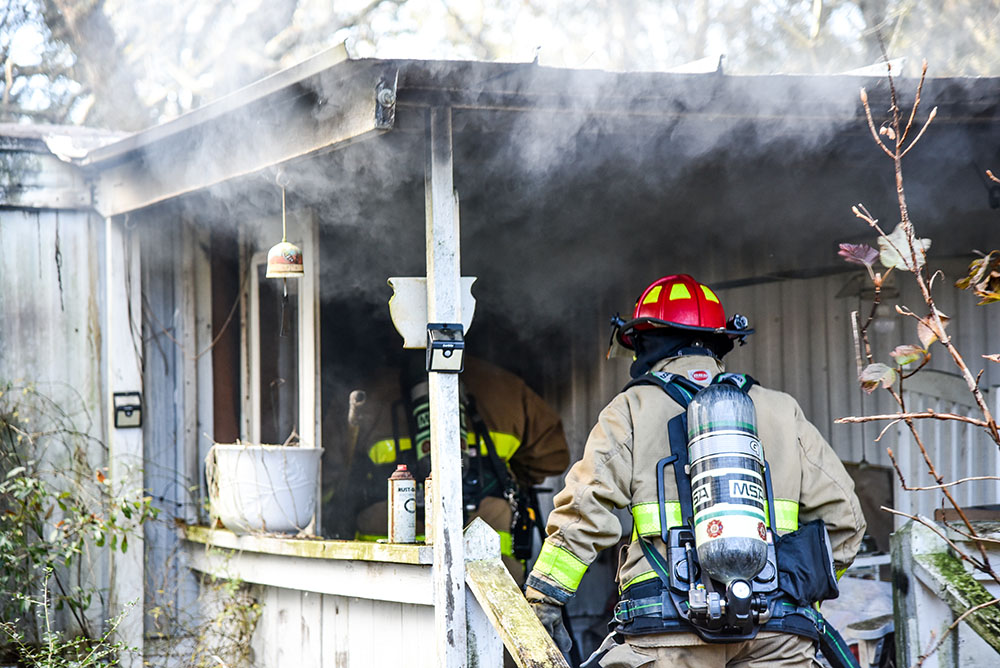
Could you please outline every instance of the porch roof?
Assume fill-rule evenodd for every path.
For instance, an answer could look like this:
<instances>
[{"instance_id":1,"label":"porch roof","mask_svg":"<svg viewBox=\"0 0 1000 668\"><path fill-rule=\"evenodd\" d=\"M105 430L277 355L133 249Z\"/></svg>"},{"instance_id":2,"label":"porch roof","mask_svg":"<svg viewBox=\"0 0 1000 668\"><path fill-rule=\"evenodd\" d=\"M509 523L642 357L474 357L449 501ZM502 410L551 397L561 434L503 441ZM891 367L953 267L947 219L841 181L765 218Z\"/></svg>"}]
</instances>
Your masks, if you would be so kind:
<instances>
[{"instance_id":1,"label":"porch roof","mask_svg":"<svg viewBox=\"0 0 1000 668\"><path fill-rule=\"evenodd\" d=\"M453 108L456 187L462 199L463 263L496 264L498 244L508 265L546 267L537 280L587 265L600 274L616 261L640 268L641 280L615 269L614 281L645 281L651 264L678 267L727 284L821 274L845 269L835 256L837 242L870 239L873 234L849 212L859 200L893 226L895 191L891 164L873 144L857 91L864 85L879 123L891 104L884 77L627 73L547 68L539 65L453 61L355 60L336 48L180 118L93 151L80 163L93 173L96 208L104 215L120 214L190 195L231 201L273 189L274 167L285 167L300 201L327 212L325 223L367 229L390 224L401 245L422 248L425 109L436 106ZM1000 200L1000 190L985 182L984 169L1000 167L1000 79L927 79L918 124L934 106L939 110L930 131L905 163L911 208L923 234L935 237L936 251L949 256L967 253ZM908 113L917 81L896 80L901 107ZM274 207L270 195L259 195L254 205ZM574 258L553 267L553 256Z\"/></svg>"}]
</instances>

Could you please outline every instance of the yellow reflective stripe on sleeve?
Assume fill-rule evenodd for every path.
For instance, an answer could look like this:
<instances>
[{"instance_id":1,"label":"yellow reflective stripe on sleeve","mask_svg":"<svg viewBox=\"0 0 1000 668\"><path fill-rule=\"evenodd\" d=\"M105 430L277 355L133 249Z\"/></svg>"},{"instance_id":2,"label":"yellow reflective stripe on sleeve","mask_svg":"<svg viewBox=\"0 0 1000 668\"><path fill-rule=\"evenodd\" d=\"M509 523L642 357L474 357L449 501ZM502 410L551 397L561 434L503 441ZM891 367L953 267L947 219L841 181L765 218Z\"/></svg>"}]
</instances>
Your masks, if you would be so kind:
<instances>
[{"instance_id":1,"label":"yellow reflective stripe on sleeve","mask_svg":"<svg viewBox=\"0 0 1000 668\"><path fill-rule=\"evenodd\" d=\"M521 444L520 439L514 435L491 431L490 434L495 449L498 456L502 461L507 462L519 448ZM484 441L480 440L480 451L483 457L488 456L488 452Z\"/></svg>"},{"instance_id":2,"label":"yellow reflective stripe on sleeve","mask_svg":"<svg viewBox=\"0 0 1000 668\"><path fill-rule=\"evenodd\" d=\"M546 540L534 565L533 570L551 579L564 589L570 592L575 592L581 580L587 569L587 565L566 549L555 545Z\"/></svg>"},{"instance_id":3,"label":"yellow reflective stripe on sleeve","mask_svg":"<svg viewBox=\"0 0 1000 668\"><path fill-rule=\"evenodd\" d=\"M375 464L388 464L395 463L396 459L396 447L394 439L385 439L375 443L370 447L368 452L370 460ZM408 438L400 438L399 443L400 451L405 451L412 448L411 440Z\"/></svg>"},{"instance_id":4,"label":"yellow reflective stripe on sleeve","mask_svg":"<svg viewBox=\"0 0 1000 668\"><path fill-rule=\"evenodd\" d=\"M848 569L849 568L843 568L835 571L835 576L838 581Z\"/></svg>"},{"instance_id":5,"label":"yellow reflective stripe on sleeve","mask_svg":"<svg viewBox=\"0 0 1000 668\"><path fill-rule=\"evenodd\" d=\"M634 534L643 535L659 535L661 531L659 512L659 504L655 502L647 502L633 505L631 509L634 521ZM666 502L666 516L669 527L682 525L680 503L675 501Z\"/></svg>"},{"instance_id":6,"label":"yellow reflective stripe on sleeve","mask_svg":"<svg viewBox=\"0 0 1000 668\"><path fill-rule=\"evenodd\" d=\"M500 550L502 555L510 556L513 557L513 542L511 533L506 531L498 531L500 539Z\"/></svg>"},{"instance_id":7,"label":"yellow reflective stripe on sleeve","mask_svg":"<svg viewBox=\"0 0 1000 668\"><path fill-rule=\"evenodd\" d=\"M650 570L643 573L631 579L619 588L619 593L621 593L630 586L656 578L657 576L654 571Z\"/></svg>"},{"instance_id":8,"label":"yellow reflective stripe on sleeve","mask_svg":"<svg viewBox=\"0 0 1000 668\"><path fill-rule=\"evenodd\" d=\"M797 501L786 499L777 498L775 501L775 518L777 525L777 530L781 532L788 532L798 530L798 517L799 505ZM764 507L765 516L769 518L768 505L765 500Z\"/></svg>"},{"instance_id":9,"label":"yellow reflective stripe on sleeve","mask_svg":"<svg viewBox=\"0 0 1000 668\"><path fill-rule=\"evenodd\" d=\"M637 535L659 535L661 531L659 515L658 503L654 502L635 504L631 509L634 521L633 541ZM786 499L776 499L775 513L778 531L784 532L795 531L798 527L798 502ZM682 525L680 503L675 501L666 502L667 528ZM764 509L765 517L768 516L766 500Z\"/></svg>"}]
</instances>

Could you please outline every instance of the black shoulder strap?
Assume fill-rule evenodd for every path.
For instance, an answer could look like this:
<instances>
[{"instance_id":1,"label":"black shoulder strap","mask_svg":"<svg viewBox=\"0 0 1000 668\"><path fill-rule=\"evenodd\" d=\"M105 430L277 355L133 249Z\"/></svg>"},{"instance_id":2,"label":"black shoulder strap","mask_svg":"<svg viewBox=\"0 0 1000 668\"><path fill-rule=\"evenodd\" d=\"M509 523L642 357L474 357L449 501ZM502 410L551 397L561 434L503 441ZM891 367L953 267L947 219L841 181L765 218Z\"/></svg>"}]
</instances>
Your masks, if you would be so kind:
<instances>
[{"instance_id":1,"label":"black shoulder strap","mask_svg":"<svg viewBox=\"0 0 1000 668\"><path fill-rule=\"evenodd\" d=\"M667 427L671 455L663 458L657 463L656 472L661 537L665 544L669 528L666 517L666 509L664 485L664 471L667 464L672 464L683 524L691 522L693 517L693 509L690 479L686 471L688 463L687 440L687 417L686 408L692 399L703 387L680 375L660 371L647 373L629 382L624 389L637 385L657 385L683 409L681 413L669 420Z\"/></svg>"},{"instance_id":2,"label":"black shoulder strap","mask_svg":"<svg viewBox=\"0 0 1000 668\"><path fill-rule=\"evenodd\" d=\"M695 394L702 389L702 386L682 376L667 372L659 371L657 372L649 372L632 380L624 386L623 391L637 385L655 385L660 387L683 408L686 408Z\"/></svg>"},{"instance_id":3,"label":"black shoulder strap","mask_svg":"<svg viewBox=\"0 0 1000 668\"><path fill-rule=\"evenodd\" d=\"M711 382L711 384L729 384L734 386L746 393L748 394L753 385L760 385L757 381L748 374L728 373L719 373Z\"/></svg>"},{"instance_id":4,"label":"black shoulder strap","mask_svg":"<svg viewBox=\"0 0 1000 668\"><path fill-rule=\"evenodd\" d=\"M488 428L478 411L475 398L469 393L466 398L466 409L468 413L477 437L477 443L481 438L486 447L488 458L494 474L504 487L504 494L510 502L512 497L517 491L518 485L507 465L500 459Z\"/></svg>"}]
</instances>

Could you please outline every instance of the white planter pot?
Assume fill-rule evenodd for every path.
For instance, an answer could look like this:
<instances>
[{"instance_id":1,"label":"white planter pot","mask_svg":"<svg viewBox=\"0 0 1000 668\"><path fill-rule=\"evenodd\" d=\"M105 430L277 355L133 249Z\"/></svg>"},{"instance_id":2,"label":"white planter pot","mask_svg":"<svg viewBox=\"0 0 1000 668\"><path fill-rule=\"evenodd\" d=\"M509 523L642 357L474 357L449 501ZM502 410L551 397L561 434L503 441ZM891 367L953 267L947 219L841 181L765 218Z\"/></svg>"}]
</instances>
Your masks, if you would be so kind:
<instances>
[{"instance_id":1,"label":"white planter pot","mask_svg":"<svg viewBox=\"0 0 1000 668\"><path fill-rule=\"evenodd\" d=\"M322 449L268 445L214 444L206 460L206 468L212 517L217 518L229 529L237 533L272 532L299 532L305 530L313 518L316 505L319 467Z\"/></svg>"}]
</instances>

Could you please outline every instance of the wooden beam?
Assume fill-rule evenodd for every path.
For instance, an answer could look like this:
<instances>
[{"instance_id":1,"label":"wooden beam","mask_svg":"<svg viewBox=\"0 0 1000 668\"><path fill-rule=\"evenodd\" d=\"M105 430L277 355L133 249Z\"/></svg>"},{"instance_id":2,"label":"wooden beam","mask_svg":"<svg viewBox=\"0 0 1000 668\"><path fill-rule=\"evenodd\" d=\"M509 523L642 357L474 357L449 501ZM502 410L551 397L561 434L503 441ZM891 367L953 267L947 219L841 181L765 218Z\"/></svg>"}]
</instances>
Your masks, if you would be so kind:
<instances>
[{"instance_id":1,"label":"wooden beam","mask_svg":"<svg viewBox=\"0 0 1000 668\"><path fill-rule=\"evenodd\" d=\"M388 72L386 64L346 62L301 80L287 82L264 95L233 105L161 136L155 129L102 149L85 161L94 178L94 207L105 216L131 211L235 179L251 176L276 165L299 159L379 133L386 127L377 115L376 89L382 83L395 80L395 70Z\"/></svg>"},{"instance_id":2,"label":"wooden beam","mask_svg":"<svg viewBox=\"0 0 1000 668\"><path fill-rule=\"evenodd\" d=\"M502 650L492 651L490 640L501 640L519 668L568 668L565 659L525 599L522 592L502 562L499 535L480 518L475 518L465 531L466 565L466 580L475 606L469 610L470 634L476 633L469 639L470 651L475 644L480 653L469 661L470 665L499 667L503 662ZM478 615L482 615L487 623L487 630L473 625L473 610Z\"/></svg>"},{"instance_id":3,"label":"wooden beam","mask_svg":"<svg viewBox=\"0 0 1000 668\"><path fill-rule=\"evenodd\" d=\"M562 654L538 619L499 557L492 559L477 560L467 562L467 583L479 604L499 634L506 648L519 668L569 668Z\"/></svg>"},{"instance_id":4,"label":"wooden beam","mask_svg":"<svg viewBox=\"0 0 1000 668\"><path fill-rule=\"evenodd\" d=\"M115 428L113 392L142 392L141 333L141 279L139 238L125 229L125 221L120 218L107 218L105 222L105 294L103 335L107 345L103 352L106 363L105 418L111 488L117 496L129 502L140 500L144 496L143 479L144 456L142 428ZM126 668L141 666L144 637L144 545L142 529L135 521L123 520L129 530L129 551L111 551L110 614L117 614L128 606L129 611L116 631L116 639L139 650L137 654L127 653L121 657ZM142 419L147 420L152 416L144 415Z\"/></svg>"},{"instance_id":5,"label":"wooden beam","mask_svg":"<svg viewBox=\"0 0 1000 668\"><path fill-rule=\"evenodd\" d=\"M372 561L431 566L433 559L431 546L419 544L399 544L359 541L301 539L290 537L278 537L247 535L237 535L230 531L199 526L184 526L182 530L183 537L189 542L203 544L206 548L218 548L243 552L256 552L282 556L298 557L310 559Z\"/></svg>"},{"instance_id":6,"label":"wooden beam","mask_svg":"<svg viewBox=\"0 0 1000 668\"><path fill-rule=\"evenodd\" d=\"M434 484L434 559L435 637L438 665L444 668L458 668L466 665L467 642L462 502L461 457L458 445L461 441L458 385L459 375L433 372L428 374L432 469ZM459 228L457 200L453 183L452 125L450 108L429 109L426 139L425 193L426 217L427 314L429 322L461 323Z\"/></svg>"},{"instance_id":7,"label":"wooden beam","mask_svg":"<svg viewBox=\"0 0 1000 668\"><path fill-rule=\"evenodd\" d=\"M430 567L426 565L335 559L317 559L259 552L232 551L186 541L185 549L190 567L211 576L273 587L326 594L432 606L434 598Z\"/></svg>"},{"instance_id":8,"label":"wooden beam","mask_svg":"<svg viewBox=\"0 0 1000 668\"><path fill-rule=\"evenodd\" d=\"M0 205L29 209L82 210L90 208L91 202L90 190L80 169L48 154L27 150L0 150Z\"/></svg>"}]
</instances>

